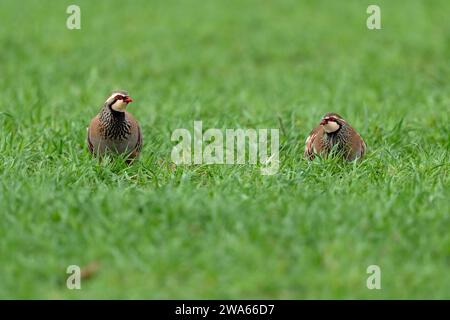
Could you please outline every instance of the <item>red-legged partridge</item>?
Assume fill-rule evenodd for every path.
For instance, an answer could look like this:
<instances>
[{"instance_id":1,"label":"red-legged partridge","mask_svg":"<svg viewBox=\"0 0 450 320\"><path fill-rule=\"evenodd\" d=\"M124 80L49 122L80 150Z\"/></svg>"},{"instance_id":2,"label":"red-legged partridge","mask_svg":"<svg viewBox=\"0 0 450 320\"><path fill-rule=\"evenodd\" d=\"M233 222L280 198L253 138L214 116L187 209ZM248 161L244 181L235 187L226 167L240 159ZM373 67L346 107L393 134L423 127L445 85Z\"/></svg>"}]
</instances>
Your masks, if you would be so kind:
<instances>
[{"instance_id":1,"label":"red-legged partridge","mask_svg":"<svg viewBox=\"0 0 450 320\"><path fill-rule=\"evenodd\" d=\"M364 141L358 133L349 123L336 113L327 113L321 120L320 124L312 130L306 140L304 156L311 160L312 160L316 154L327 157L332 150L343 155L346 160L351 161L361 158L364 156L366 149L366 145Z\"/></svg>"},{"instance_id":2,"label":"red-legged partridge","mask_svg":"<svg viewBox=\"0 0 450 320\"><path fill-rule=\"evenodd\" d=\"M141 130L139 124L135 119L126 109L129 103L133 101L126 91L118 90L112 93L105 102L101 110L91 121L88 130L88 147L90 152L94 155L101 156L108 152L115 154L127 154L130 161L139 155L143 141Z\"/></svg>"}]
</instances>

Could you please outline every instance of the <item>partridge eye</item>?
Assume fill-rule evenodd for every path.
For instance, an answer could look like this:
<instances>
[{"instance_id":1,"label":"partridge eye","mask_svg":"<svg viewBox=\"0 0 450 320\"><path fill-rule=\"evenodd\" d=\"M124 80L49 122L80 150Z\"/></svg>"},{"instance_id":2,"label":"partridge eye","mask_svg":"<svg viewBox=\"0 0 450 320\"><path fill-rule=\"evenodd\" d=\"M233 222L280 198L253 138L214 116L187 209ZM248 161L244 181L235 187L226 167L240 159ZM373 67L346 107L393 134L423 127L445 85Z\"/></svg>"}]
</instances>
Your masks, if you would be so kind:
<instances>
[{"instance_id":1,"label":"partridge eye","mask_svg":"<svg viewBox=\"0 0 450 320\"><path fill-rule=\"evenodd\" d=\"M118 95L117 97L116 95L116 99L119 100L123 100L123 96Z\"/></svg>"}]
</instances>

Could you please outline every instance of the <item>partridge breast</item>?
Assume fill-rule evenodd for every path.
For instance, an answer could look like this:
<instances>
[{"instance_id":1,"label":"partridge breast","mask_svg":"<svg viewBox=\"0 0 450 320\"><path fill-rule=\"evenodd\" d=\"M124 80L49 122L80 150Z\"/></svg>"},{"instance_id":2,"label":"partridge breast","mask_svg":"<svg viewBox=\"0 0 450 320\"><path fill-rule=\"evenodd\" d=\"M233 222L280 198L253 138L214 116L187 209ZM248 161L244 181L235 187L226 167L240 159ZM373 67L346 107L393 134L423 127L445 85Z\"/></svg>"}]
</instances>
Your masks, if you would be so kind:
<instances>
[{"instance_id":1,"label":"partridge breast","mask_svg":"<svg viewBox=\"0 0 450 320\"><path fill-rule=\"evenodd\" d=\"M119 135L113 136L110 134L108 135L106 128L103 127L100 122L99 115L93 118L90 124L88 132L88 140L89 150L96 155L103 155L108 151L120 154L130 153L130 157L135 157L139 154L142 144L142 137L140 127L138 123L130 113L126 112L124 117L129 125L129 131Z\"/></svg>"}]
</instances>

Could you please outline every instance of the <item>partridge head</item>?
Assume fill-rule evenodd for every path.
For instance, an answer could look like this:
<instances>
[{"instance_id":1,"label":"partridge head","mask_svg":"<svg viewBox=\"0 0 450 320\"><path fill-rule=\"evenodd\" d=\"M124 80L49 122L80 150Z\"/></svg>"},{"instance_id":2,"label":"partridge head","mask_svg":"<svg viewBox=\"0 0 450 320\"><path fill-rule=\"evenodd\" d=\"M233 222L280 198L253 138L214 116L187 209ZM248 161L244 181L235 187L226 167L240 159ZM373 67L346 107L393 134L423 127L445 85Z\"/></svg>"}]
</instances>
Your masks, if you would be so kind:
<instances>
[{"instance_id":1,"label":"partridge head","mask_svg":"<svg viewBox=\"0 0 450 320\"><path fill-rule=\"evenodd\" d=\"M87 138L89 151L94 155L98 156L102 156L107 153L118 154L126 154L129 160L136 158L139 154L142 146L143 140L139 124L131 114L126 110L129 103L133 101L126 91L122 90L115 90L105 101L100 111L91 121L88 130L88 136Z\"/></svg>"},{"instance_id":2,"label":"partridge head","mask_svg":"<svg viewBox=\"0 0 450 320\"><path fill-rule=\"evenodd\" d=\"M355 129L337 113L327 113L322 118L318 126L311 131L305 142L305 157L311 160L318 154L326 157L327 156L334 152L343 156L346 160L351 161L362 158L366 150L366 145L364 141Z\"/></svg>"}]
</instances>

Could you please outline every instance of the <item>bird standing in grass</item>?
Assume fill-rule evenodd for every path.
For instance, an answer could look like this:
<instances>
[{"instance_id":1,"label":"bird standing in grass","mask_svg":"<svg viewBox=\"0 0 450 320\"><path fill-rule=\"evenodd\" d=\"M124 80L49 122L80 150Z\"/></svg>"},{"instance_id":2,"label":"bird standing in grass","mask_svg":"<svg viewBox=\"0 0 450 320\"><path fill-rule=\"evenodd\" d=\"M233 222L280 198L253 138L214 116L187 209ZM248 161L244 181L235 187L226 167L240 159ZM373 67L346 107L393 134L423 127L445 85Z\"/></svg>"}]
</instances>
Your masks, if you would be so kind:
<instances>
[{"instance_id":1,"label":"bird standing in grass","mask_svg":"<svg viewBox=\"0 0 450 320\"><path fill-rule=\"evenodd\" d=\"M91 121L88 130L88 136L87 138L89 151L94 155L101 156L108 152L115 154L120 154L127 155L128 161L131 161L139 155L142 146L143 140L139 124L130 113L125 110L128 104L133 101L126 91L118 90L112 93L105 102L101 110Z\"/></svg>"},{"instance_id":2,"label":"bird standing in grass","mask_svg":"<svg viewBox=\"0 0 450 320\"><path fill-rule=\"evenodd\" d=\"M364 141L354 128L345 120L341 116L336 113L327 113L321 120L320 124L311 131L305 142L305 157L312 160L316 154L327 156L333 151L343 155L346 160L351 161L362 158L366 150L366 145Z\"/></svg>"}]
</instances>

